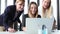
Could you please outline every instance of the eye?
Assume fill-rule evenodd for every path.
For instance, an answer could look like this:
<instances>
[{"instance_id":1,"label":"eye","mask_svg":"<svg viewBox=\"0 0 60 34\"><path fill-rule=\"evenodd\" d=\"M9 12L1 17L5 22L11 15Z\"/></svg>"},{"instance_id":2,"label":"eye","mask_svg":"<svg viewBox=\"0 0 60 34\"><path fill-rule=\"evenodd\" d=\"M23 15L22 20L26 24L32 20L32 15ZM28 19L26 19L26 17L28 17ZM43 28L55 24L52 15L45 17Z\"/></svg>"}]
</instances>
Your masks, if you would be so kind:
<instances>
[{"instance_id":1,"label":"eye","mask_svg":"<svg viewBox=\"0 0 60 34\"><path fill-rule=\"evenodd\" d=\"M33 7L30 8L33 9Z\"/></svg>"},{"instance_id":2,"label":"eye","mask_svg":"<svg viewBox=\"0 0 60 34\"><path fill-rule=\"evenodd\" d=\"M46 1L45 2L46 4Z\"/></svg>"}]
</instances>

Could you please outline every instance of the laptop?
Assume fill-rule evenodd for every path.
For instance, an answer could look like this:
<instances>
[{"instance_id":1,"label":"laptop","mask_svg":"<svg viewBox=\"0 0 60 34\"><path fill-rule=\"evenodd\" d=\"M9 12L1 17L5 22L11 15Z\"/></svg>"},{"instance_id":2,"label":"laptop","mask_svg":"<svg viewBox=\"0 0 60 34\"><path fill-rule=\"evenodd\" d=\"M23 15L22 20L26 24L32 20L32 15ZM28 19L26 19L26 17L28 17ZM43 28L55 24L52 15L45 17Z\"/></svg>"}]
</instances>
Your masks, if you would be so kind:
<instances>
[{"instance_id":1,"label":"laptop","mask_svg":"<svg viewBox=\"0 0 60 34\"><path fill-rule=\"evenodd\" d=\"M26 25L27 31L26 29L26 34L38 34L38 31L39 29L42 30L42 25L45 25L49 32L51 32L54 21L54 18L49 19L47 18L26 18Z\"/></svg>"}]
</instances>

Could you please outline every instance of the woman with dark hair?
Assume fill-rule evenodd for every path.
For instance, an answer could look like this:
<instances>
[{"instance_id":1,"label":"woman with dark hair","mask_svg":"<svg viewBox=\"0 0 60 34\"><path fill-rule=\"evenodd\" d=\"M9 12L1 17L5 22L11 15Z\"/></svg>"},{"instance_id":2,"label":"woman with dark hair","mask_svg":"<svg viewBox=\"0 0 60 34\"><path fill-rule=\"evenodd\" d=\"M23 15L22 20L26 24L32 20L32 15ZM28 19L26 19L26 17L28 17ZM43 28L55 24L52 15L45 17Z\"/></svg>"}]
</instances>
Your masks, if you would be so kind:
<instances>
[{"instance_id":1,"label":"woman with dark hair","mask_svg":"<svg viewBox=\"0 0 60 34\"><path fill-rule=\"evenodd\" d=\"M39 16L38 13L38 6L35 2L31 2L29 6L28 13L28 14L23 15L23 20L21 21L23 21L22 25L23 23L23 28L22 28L25 32L26 29L26 25L25 24L26 18L41 18L40 14Z\"/></svg>"}]
</instances>

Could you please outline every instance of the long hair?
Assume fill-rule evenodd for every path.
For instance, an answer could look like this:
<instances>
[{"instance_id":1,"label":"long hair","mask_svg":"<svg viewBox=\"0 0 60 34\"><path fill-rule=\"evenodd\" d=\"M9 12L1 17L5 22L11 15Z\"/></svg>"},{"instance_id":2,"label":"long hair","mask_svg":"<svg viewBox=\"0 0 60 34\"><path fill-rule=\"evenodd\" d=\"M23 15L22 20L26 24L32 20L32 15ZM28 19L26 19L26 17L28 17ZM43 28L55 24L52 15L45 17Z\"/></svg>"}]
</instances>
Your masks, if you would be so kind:
<instances>
[{"instance_id":1,"label":"long hair","mask_svg":"<svg viewBox=\"0 0 60 34\"><path fill-rule=\"evenodd\" d=\"M45 16L43 8L42 9L42 17L45 18L50 18L50 17L52 13L52 8L51 6L48 10L47 8L46 17Z\"/></svg>"},{"instance_id":2,"label":"long hair","mask_svg":"<svg viewBox=\"0 0 60 34\"><path fill-rule=\"evenodd\" d=\"M50 18L52 12L51 7L52 9L51 4L51 0L50 0L48 8L45 10L47 10L46 15L47 13L46 17L44 18L48 17L46 18ZM44 17L45 16L44 12L45 12L43 8L42 9L42 17Z\"/></svg>"},{"instance_id":3,"label":"long hair","mask_svg":"<svg viewBox=\"0 0 60 34\"><path fill-rule=\"evenodd\" d=\"M28 13L29 17L33 17L33 15L31 13L30 8L32 4L35 4L37 8L37 10L35 14L35 17L34 18L38 16L38 6L35 2L31 2L29 5Z\"/></svg>"}]
</instances>

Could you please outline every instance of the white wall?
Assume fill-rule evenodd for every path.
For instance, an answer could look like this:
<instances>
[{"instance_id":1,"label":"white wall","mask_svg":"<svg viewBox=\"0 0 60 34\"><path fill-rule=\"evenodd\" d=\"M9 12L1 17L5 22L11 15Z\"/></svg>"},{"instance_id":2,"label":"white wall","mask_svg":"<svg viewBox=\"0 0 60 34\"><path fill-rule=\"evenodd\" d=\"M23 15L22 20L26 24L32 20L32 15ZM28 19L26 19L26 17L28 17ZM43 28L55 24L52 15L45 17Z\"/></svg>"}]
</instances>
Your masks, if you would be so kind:
<instances>
[{"instance_id":1,"label":"white wall","mask_svg":"<svg viewBox=\"0 0 60 34\"><path fill-rule=\"evenodd\" d=\"M1 0L1 14L3 14L6 7L7 6L12 5L13 5L13 0L8 0L7 1L7 5L5 5L6 3L5 1L7 0L3 0Z\"/></svg>"},{"instance_id":2,"label":"white wall","mask_svg":"<svg viewBox=\"0 0 60 34\"><path fill-rule=\"evenodd\" d=\"M5 8L5 0L1 0L1 14L4 12Z\"/></svg>"},{"instance_id":3,"label":"white wall","mask_svg":"<svg viewBox=\"0 0 60 34\"><path fill-rule=\"evenodd\" d=\"M7 6L12 5L14 4L14 0L7 0Z\"/></svg>"},{"instance_id":4,"label":"white wall","mask_svg":"<svg viewBox=\"0 0 60 34\"><path fill-rule=\"evenodd\" d=\"M24 10L24 14L28 13L28 2L29 1L25 0L25 5Z\"/></svg>"}]
</instances>

